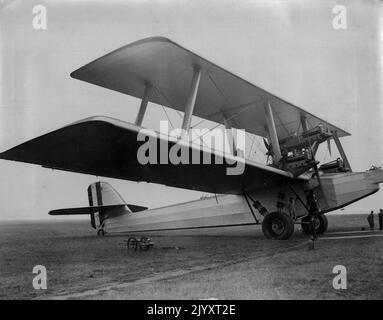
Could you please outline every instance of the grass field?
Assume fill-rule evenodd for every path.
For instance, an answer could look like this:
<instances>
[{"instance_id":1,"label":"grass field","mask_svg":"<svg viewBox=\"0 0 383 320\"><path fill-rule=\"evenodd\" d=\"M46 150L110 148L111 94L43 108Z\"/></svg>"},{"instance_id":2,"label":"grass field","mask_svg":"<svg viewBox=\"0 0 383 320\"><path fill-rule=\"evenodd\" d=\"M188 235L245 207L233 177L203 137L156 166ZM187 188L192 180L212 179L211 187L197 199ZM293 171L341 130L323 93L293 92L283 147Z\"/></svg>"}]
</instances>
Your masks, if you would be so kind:
<instances>
[{"instance_id":1,"label":"grass field","mask_svg":"<svg viewBox=\"0 0 383 320\"><path fill-rule=\"evenodd\" d=\"M254 226L191 231L158 232L144 235L151 237L156 246L148 251L129 251L121 244L129 235L109 235L103 238L96 237L88 222L33 222L0 224L0 299L31 299L35 298L84 299L203 299L207 298L232 299L383 299L383 239L377 231L372 237L336 239L340 236L366 235L370 233L353 233L367 226L366 215L330 215L328 235L316 242L315 250L309 250L308 239L297 230L293 238L287 241L269 241L264 239L259 227ZM48 290L35 290L32 286L32 270L35 265L44 265L48 272ZM347 269L347 290L335 290L332 285L333 275L332 270L335 265L344 265Z\"/></svg>"}]
</instances>

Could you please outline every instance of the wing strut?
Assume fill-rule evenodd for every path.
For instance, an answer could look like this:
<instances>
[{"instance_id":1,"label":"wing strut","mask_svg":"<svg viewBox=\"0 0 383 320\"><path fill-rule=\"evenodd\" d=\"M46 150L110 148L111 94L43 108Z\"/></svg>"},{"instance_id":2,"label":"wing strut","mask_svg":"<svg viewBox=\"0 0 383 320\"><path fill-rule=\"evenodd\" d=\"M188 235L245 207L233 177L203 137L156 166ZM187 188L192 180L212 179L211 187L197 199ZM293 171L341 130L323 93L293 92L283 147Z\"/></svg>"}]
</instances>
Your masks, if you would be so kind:
<instances>
[{"instance_id":1,"label":"wing strut","mask_svg":"<svg viewBox=\"0 0 383 320\"><path fill-rule=\"evenodd\" d=\"M227 138L230 150L233 156L237 156L237 151L236 142L233 133L232 128L227 117L224 115L223 114L224 123L226 131L226 138Z\"/></svg>"},{"instance_id":2,"label":"wing strut","mask_svg":"<svg viewBox=\"0 0 383 320\"><path fill-rule=\"evenodd\" d=\"M183 134L188 133L191 123L194 108L198 91L201 75L201 69L200 67L196 67L195 66L192 80L190 93L186 103L185 110L185 112L182 125Z\"/></svg>"},{"instance_id":3,"label":"wing strut","mask_svg":"<svg viewBox=\"0 0 383 320\"><path fill-rule=\"evenodd\" d=\"M275 124L274 120L273 113L270 102L266 102L264 105L266 118L267 127L269 135L269 136L271 140L273 151L273 162L276 163L281 159L281 153Z\"/></svg>"},{"instance_id":4,"label":"wing strut","mask_svg":"<svg viewBox=\"0 0 383 320\"><path fill-rule=\"evenodd\" d=\"M307 132L308 130L307 125L306 116L303 112L300 117L301 125L302 125L303 133Z\"/></svg>"},{"instance_id":5,"label":"wing strut","mask_svg":"<svg viewBox=\"0 0 383 320\"><path fill-rule=\"evenodd\" d=\"M142 98L142 99L140 107L135 123L137 126L141 126L143 121L144 116L146 111L148 102L149 102L150 96L152 90L152 86L150 83L146 83L144 95Z\"/></svg>"},{"instance_id":6,"label":"wing strut","mask_svg":"<svg viewBox=\"0 0 383 320\"><path fill-rule=\"evenodd\" d=\"M340 154L345 165L345 167L351 171L352 171L351 168L350 164L346 155L343 148L336 131L335 130L332 134L334 140Z\"/></svg>"}]
</instances>

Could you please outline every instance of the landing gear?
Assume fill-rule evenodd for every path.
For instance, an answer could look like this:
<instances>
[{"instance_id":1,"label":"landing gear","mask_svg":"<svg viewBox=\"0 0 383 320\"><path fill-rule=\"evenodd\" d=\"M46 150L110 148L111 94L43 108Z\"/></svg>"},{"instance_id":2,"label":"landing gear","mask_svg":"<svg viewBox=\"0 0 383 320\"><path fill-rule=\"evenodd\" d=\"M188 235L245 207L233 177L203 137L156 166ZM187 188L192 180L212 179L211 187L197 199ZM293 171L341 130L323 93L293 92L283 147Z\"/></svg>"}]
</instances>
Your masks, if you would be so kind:
<instances>
[{"instance_id":1,"label":"landing gear","mask_svg":"<svg viewBox=\"0 0 383 320\"><path fill-rule=\"evenodd\" d=\"M103 228L102 228L97 231L97 235L101 237L105 236L105 232Z\"/></svg>"},{"instance_id":2,"label":"landing gear","mask_svg":"<svg viewBox=\"0 0 383 320\"><path fill-rule=\"evenodd\" d=\"M322 234L326 231L328 226L328 222L327 217L323 214L315 214L313 218L313 222L311 222L311 218L310 215L303 218L302 221L302 229L304 233L308 235L312 235L314 230L314 232L319 235Z\"/></svg>"},{"instance_id":3,"label":"landing gear","mask_svg":"<svg viewBox=\"0 0 383 320\"><path fill-rule=\"evenodd\" d=\"M262 230L266 238L270 239L283 240L289 239L292 235L294 231L294 222L292 218L287 214L283 212L273 212L266 215L262 223Z\"/></svg>"}]
</instances>

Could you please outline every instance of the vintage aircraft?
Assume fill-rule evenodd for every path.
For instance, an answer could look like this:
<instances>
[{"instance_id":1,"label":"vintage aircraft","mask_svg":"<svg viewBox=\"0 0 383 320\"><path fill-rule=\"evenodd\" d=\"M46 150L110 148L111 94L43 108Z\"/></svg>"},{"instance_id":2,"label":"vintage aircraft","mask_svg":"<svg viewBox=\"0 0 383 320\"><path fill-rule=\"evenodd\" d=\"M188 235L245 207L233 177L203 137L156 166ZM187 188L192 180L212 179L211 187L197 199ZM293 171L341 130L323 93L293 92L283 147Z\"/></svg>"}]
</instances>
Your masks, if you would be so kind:
<instances>
[{"instance_id":1,"label":"vintage aircraft","mask_svg":"<svg viewBox=\"0 0 383 320\"><path fill-rule=\"evenodd\" d=\"M327 225L326 213L346 206L378 191L379 183L383 182L383 170L378 168L364 172L353 172L339 139L350 134L343 130L301 109L252 84L165 38L153 37L132 43L108 54L74 71L71 77L142 99L139 111L134 124L106 117L92 117L74 123L26 142L0 154L2 159L38 164L44 167L134 181L143 181L216 194L214 196L190 202L149 210L144 207L127 204L111 186L104 182L96 182L88 187L89 207L53 210L50 215L89 214L93 226L101 236L106 232L130 232L261 224L265 237L273 239L289 239L293 233L295 224L301 224L304 231L309 234L320 234L326 231ZM182 143L183 136L176 140L149 131L150 138L159 146L165 145L168 150L178 143L181 149L196 152L201 156L209 155L216 160L209 164L202 164L140 163L137 158L138 149L146 142L138 139L148 102L184 112L182 126L183 132L189 133L193 115L224 125L228 128L244 129L250 133L264 138L271 162L263 164L238 156L236 148L230 153ZM342 158L320 166L315 158L320 143L327 143L330 139L334 141ZM241 161L244 166L243 174L229 176L226 169Z\"/></svg>"}]
</instances>

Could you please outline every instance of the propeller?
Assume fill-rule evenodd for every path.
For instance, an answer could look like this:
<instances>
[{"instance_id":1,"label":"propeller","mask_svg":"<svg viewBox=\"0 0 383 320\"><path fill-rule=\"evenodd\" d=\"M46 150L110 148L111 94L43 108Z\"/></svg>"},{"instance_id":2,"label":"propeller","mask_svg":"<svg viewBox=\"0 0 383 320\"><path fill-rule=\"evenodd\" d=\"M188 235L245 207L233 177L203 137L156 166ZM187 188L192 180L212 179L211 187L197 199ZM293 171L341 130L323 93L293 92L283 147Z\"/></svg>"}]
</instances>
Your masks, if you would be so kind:
<instances>
[{"instance_id":1,"label":"propeller","mask_svg":"<svg viewBox=\"0 0 383 320\"><path fill-rule=\"evenodd\" d=\"M263 141L265 146L267 150L266 156L267 155L272 155L273 153L272 146L270 142L269 144L265 138L263 138Z\"/></svg>"},{"instance_id":2,"label":"propeller","mask_svg":"<svg viewBox=\"0 0 383 320\"><path fill-rule=\"evenodd\" d=\"M268 143L266 139L264 137L263 140L265 146L267 150L266 155L267 155L267 159L266 162L268 163L271 156L273 156L273 152L271 143Z\"/></svg>"}]
</instances>

